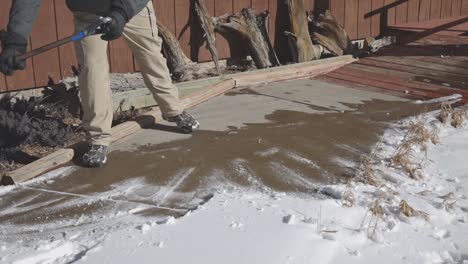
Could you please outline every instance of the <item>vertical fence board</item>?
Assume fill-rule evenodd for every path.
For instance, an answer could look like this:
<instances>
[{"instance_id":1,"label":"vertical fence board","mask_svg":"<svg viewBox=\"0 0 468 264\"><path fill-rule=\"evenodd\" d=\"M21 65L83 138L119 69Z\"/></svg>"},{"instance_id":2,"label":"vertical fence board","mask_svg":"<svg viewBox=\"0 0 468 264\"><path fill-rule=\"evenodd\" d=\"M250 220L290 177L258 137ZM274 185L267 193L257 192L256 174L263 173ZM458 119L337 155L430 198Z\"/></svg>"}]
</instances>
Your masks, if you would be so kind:
<instances>
[{"instance_id":1,"label":"vertical fence board","mask_svg":"<svg viewBox=\"0 0 468 264\"><path fill-rule=\"evenodd\" d=\"M358 12L359 4L358 0L347 0L346 4L345 23L345 27L351 39L356 39L358 35Z\"/></svg>"},{"instance_id":2,"label":"vertical fence board","mask_svg":"<svg viewBox=\"0 0 468 264\"><path fill-rule=\"evenodd\" d=\"M358 38L363 38L367 37L371 35L371 18L366 16L372 9L372 0L359 0L358 22Z\"/></svg>"},{"instance_id":3,"label":"vertical fence board","mask_svg":"<svg viewBox=\"0 0 468 264\"><path fill-rule=\"evenodd\" d=\"M396 24L400 24L405 23L408 21L408 2L402 2L404 3L400 3L396 8L396 19L395 17Z\"/></svg>"},{"instance_id":4,"label":"vertical fence board","mask_svg":"<svg viewBox=\"0 0 468 264\"><path fill-rule=\"evenodd\" d=\"M468 0L462 0L461 16L462 15L468 15Z\"/></svg>"},{"instance_id":5,"label":"vertical fence board","mask_svg":"<svg viewBox=\"0 0 468 264\"><path fill-rule=\"evenodd\" d=\"M268 0L252 0L251 3L252 7L256 10L257 13L266 9L268 9L269 5L269 4ZM222 1L226 1L228 0L224 0Z\"/></svg>"},{"instance_id":6,"label":"vertical fence board","mask_svg":"<svg viewBox=\"0 0 468 264\"><path fill-rule=\"evenodd\" d=\"M387 17L387 25L390 26L395 24L396 20L396 7L392 5L395 1L396 0L385 0L384 3L386 7Z\"/></svg>"},{"instance_id":7,"label":"vertical fence board","mask_svg":"<svg viewBox=\"0 0 468 264\"><path fill-rule=\"evenodd\" d=\"M110 70L115 73L128 73L133 71L134 69L133 55L124 38L122 37L109 43L109 50Z\"/></svg>"},{"instance_id":8,"label":"vertical fence board","mask_svg":"<svg viewBox=\"0 0 468 264\"><path fill-rule=\"evenodd\" d=\"M323 14L326 10L330 9L330 8L331 3L329 2L333 0L315 0L314 3L314 13L317 14Z\"/></svg>"},{"instance_id":9,"label":"vertical fence board","mask_svg":"<svg viewBox=\"0 0 468 264\"><path fill-rule=\"evenodd\" d=\"M419 16L420 0L409 0L408 3L408 22L414 22L419 21Z\"/></svg>"},{"instance_id":10,"label":"vertical fence board","mask_svg":"<svg viewBox=\"0 0 468 264\"><path fill-rule=\"evenodd\" d=\"M215 16L220 16L225 14L229 14L233 13L233 0L225 0L219 1L219 0L215 2ZM230 55L230 51L228 43L220 34L217 34L217 41L216 46L218 50L220 58L228 58Z\"/></svg>"},{"instance_id":11,"label":"vertical fence board","mask_svg":"<svg viewBox=\"0 0 468 264\"><path fill-rule=\"evenodd\" d=\"M461 12L462 0L453 0L452 2L451 13L451 17L456 17L461 15Z\"/></svg>"},{"instance_id":12,"label":"vertical fence board","mask_svg":"<svg viewBox=\"0 0 468 264\"><path fill-rule=\"evenodd\" d=\"M419 18L419 21L426 21L430 19L431 1L432 0L420 0Z\"/></svg>"},{"instance_id":13,"label":"vertical fence board","mask_svg":"<svg viewBox=\"0 0 468 264\"><path fill-rule=\"evenodd\" d=\"M442 1L441 10L441 18L450 18L451 16L451 12L453 1L451 0L444 0Z\"/></svg>"},{"instance_id":14,"label":"vertical fence board","mask_svg":"<svg viewBox=\"0 0 468 264\"><path fill-rule=\"evenodd\" d=\"M315 0L303 0L304 2L304 6L307 12L308 11L313 11L315 6Z\"/></svg>"},{"instance_id":15,"label":"vertical fence board","mask_svg":"<svg viewBox=\"0 0 468 264\"><path fill-rule=\"evenodd\" d=\"M430 19L433 20L439 19L441 18L441 14L442 0L432 0L431 3ZM443 1L447 2L450 0L445 0Z\"/></svg>"},{"instance_id":16,"label":"vertical fence board","mask_svg":"<svg viewBox=\"0 0 468 264\"><path fill-rule=\"evenodd\" d=\"M57 38L61 39L71 35L74 31L73 15L68 9L64 1L55 1L56 16L57 26ZM77 66L77 60L76 60L74 44L70 43L59 48L59 54L60 70L61 78L69 77L74 75L72 70L72 66Z\"/></svg>"},{"instance_id":17,"label":"vertical fence board","mask_svg":"<svg viewBox=\"0 0 468 264\"><path fill-rule=\"evenodd\" d=\"M372 0L372 11L376 12L377 11L379 10L379 12L374 14L375 13L372 14L371 21L371 35L373 36L377 36L381 34L383 23L385 26L386 22L381 19L385 17L383 13L382 12L382 8L384 5L384 0Z\"/></svg>"},{"instance_id":18,"label":"vertical fence board","mask_svg":"<svg viewBox=\"0 0 468 264\"><path fill-rule=\"evenodd\" d=\"M244 8L250 7L251 5L251 1L249 0L233 0L233 12L238 12L242 10Z\"/></svg>"},{"instance_id":19,"label":"vertical fence board","mask_svg":"<svg viewBox=\"0 0 468 264\"><path fill-rule=\"evenodd\" d=\"M186 25L189 25L190 20L189 22L190 6L189 1L185 0L174 0L175 4L175 25L176 35L175 35L178 39L181 46L184 51L189 58L196 59L191 56L190 46L190 28L187 28ZM162 9L161 12L165 12ZM158 0L158 2L162 2L160 1Z\"/></svg>"},{"instance_id":20,"label":"vertical fence board","mask_svg":"<svg viewBox=\"0 0 468 264\"><path fill-rule=\"evenodd\" d=\"M32 32L31 39L31 47L35 49L55 41L57 40L57 31L55 17L55 9L53 0L43 0L39 13L39 14ZM54 49L34 57L33 59L35 82L36 86L46 86L49 82L49 78L54 82L58 82L60 79L60 71L58 49Z\"/></svg>"},{"instance_id":21,"label":"vertical fence board","mask_svg":"<svg viewBox=\"0 0 468 264\"><path fill-rule=\"evenodd\" d=\"M3 3L3 6L1 3L0 10L0 29L6 29L6 28L8 21L8 17L11 1L12 0L8 0ZM7 90L6 77L1 72L0 74L0 92L6 92ZM1 44L0 46L0 52L1 50Z\"/></svg>"},{"instance_id":22,"label":"vertical fence board","mask_svg":"<svg viewBox=\"0 0 468 264\"><path fill-rule=\"evenodd\" d=\"M330 0L330 9L333 14L341 25L345 26L345 4L346 0Z\"/></svg>"},{"instance_id":23,"label":"vertical fence board","mask_svg":"<svg viewBox=\"0 0 468 264\"><path fill-rule=\"evenodd\" d=\"M269 9L270 13L268 25L269 27L269 35L271 43L275 43L275 39L277 32L276 26L277 16L277 11L278 13L277 6L278 5L277 2L279 0L269 0ZM244 2L247 0L234 0L234 11L236 11L236 2Z\"/></svg>"}]
</instances>

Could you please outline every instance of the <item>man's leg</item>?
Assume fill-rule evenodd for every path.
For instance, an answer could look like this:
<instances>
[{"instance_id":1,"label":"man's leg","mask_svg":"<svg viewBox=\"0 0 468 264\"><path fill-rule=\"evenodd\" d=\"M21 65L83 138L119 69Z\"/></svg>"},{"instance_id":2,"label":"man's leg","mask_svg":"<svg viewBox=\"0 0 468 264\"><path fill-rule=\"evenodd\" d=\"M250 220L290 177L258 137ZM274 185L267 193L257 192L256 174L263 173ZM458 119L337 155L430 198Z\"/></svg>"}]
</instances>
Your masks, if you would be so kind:
<instances>
[{"instance_id":1,"label":"man's leg","mask_svg":"<svg viewBox=\"0 0 468 264\"><path fill-rule=\"evenodd\" d=\"M158 34L157 24L154 10L151 0L145 9L130 20L126 26L123 34L133 52L137 62L141 68L143 77L146 85L152 93L156 101L160 107L164 117L168 120L176 123L187 132L191 132L198 129L199 123L184 111L184 106L179 97L179 93L177 88L172 82L166 60L161 53L162 41Z\"/></svg>"},{"instance_id":2,"label":"man's leg","mask_svg":"<svg viewBox=\"0 0 468 264\"><path fill-rule=\"evenodd\" d=\"M88 133L91 146L90 152L86 153L83 159L86 165L94 167L103 165L106 161L107 147L111 142L111 126L113 117L112 98L110 87L108 58L107 57L107 50L108 42L101 40L99 35L88 37L76 43L76 50L80 73L79 78L80 93L83 112L82 124L84 128ZM77 31L82 30L90 24L95 22L99 17L95 15L86 13L75 13L75 27Z\"/></svg>"}]
</instances>

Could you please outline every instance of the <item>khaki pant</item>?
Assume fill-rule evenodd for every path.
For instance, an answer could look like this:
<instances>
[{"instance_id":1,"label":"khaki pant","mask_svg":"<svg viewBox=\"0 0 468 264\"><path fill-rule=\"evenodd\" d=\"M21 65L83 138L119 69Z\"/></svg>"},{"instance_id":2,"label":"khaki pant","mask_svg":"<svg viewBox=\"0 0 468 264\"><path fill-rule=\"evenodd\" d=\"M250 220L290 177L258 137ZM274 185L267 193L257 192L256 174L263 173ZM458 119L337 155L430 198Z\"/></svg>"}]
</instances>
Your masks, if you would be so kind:
<instances>
[{"instance_id":1,"label":"khaki pant","mask_svg":"<svg viewBox=\"0 0 468 264\"><path fill-rule=\"evenodd\" d=\"M108 146L111 142L111 127L113 116L112 95L110 87L109 68L107 53L108 42L101 40L99 35L84 38L76 44L77 57L80 68L79 82L83 113L82 125L89 133L91 143ZM164 116L170 117L178 115L183 111L177 88L172 83L166 61L161 52L162 41L159 37L153 5L150 1L147 7L129 21L125 28L123 36L133 53L138 64L141 68L142 74L146 85L152 93ZM77 12L75 16L75 29L80 31L97 20L98 16L92 14Z\"/></svg>"}]
</instances>

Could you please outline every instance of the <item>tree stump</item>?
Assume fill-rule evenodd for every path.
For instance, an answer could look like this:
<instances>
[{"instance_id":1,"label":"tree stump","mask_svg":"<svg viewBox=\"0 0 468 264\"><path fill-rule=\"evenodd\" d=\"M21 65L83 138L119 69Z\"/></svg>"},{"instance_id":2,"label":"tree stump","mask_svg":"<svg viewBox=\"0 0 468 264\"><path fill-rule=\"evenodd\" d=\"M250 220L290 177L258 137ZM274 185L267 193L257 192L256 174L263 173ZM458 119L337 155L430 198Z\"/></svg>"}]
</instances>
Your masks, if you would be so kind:
<instances>
[{"instance_id":1,"label":"tree stump","mask_svg":"<svg viewBox=\"0 0 468 264\"><path fill-rule=\"evenodd\" d=\"M204 3L204 0L193 0L193 4L194 10L198 18L201 28L203 32L203 36L206 40L207 46L211 54L217 70L219 75L221 75L221 70L219 64L219 58L216 46L215 23L215 19L209 15Z\"/></svg>"},{"instance_id":2,"label":"tree stump","mask_svg":"<svg viewBox=\"0 0 468 264\"><path fill-rule=\"evenodd\" d=\"M227 36L234 34L243 40L247 42L249 52L258 69L262 69L274 66L279 65L278 59L270 41L266 27L266 23L269 13L268 11L263 12L257 16L254 12L252 8L245 8L239 13L231 15L226 15L216 18L216 30L222 34Z\"/></svg>"},{"instance_id":3,"label":"tree stump","mask_svg":"<svg viewBox=\"0 0 468 264\"><path fill-rule=\"evenodd\" d=\"M321 55L321 51L320 47L314 45L310 37L307 13L305 9L303 4L303 0L285 0L289 15L291 29L288 31L284 32L288 39L290 44L290 48L294 59L296 63L309 61L319 59Z\"/></svg>"},{"instance_id":4,"label":"tree stump","mask_svg":"<svg viewBox=\"0 0 468 264\"><path fill-rule=\"evenodd\" d=\"M335 56L339 56L354 53L354 48L352 43L345 29L340 24L328 9L324 14L319 15L317 19L310 15L310 30L311 36L313 41L323 46L327 50Z\"/></svg>"},{"instance_id":5,"label":"tree stump","mask_svg":"<svg viewBox=\"0 0 468 264\"><path fill-rule=\"evenodd\" d=\"M183 80L187 73L187 70L192 61L186 56L181 47L180 44L173 34L162 24L158 20L157 24L159 32L159 36L163 39L162 51L167 61L168 67L172 75L172 80L179 81Z\"/></svg>"}]
</instances>

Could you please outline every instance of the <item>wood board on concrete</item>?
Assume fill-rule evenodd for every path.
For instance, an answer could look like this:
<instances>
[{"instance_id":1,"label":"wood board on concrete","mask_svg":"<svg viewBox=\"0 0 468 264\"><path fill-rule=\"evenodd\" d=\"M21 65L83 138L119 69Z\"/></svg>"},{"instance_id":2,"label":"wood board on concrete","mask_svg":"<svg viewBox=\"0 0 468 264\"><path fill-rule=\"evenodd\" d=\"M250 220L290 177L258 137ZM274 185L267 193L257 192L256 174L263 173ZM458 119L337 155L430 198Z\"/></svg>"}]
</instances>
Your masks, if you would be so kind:
<instances>
[{"instance_id":1,"label":"wood board on concrete","mask_svg":"<svg viewBox=\"0 0 468 264\"><path fill-rule=\"evenodd\" d=\"M24 166L14 171L8 173L1 178L1 183L5 185L9 185L19 183L21 183L38 176L50 171L63 165L69 162L73 158L74 154L74 149L61 149L49 155L34 162Z\"/></svg>"}]
</instances>

